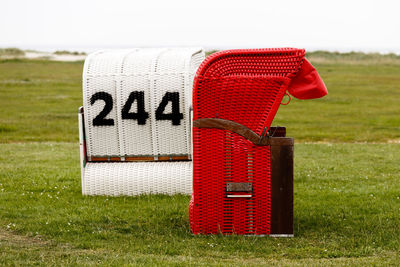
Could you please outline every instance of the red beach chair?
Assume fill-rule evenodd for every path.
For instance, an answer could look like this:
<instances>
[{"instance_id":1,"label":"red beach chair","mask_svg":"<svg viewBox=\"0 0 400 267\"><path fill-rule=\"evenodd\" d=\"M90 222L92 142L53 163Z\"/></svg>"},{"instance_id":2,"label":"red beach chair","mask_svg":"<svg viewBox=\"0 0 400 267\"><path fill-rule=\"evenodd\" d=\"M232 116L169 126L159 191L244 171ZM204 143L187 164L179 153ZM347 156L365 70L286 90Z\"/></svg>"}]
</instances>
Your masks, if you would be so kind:
<instances>
[{"instance_id":1,"label":"red beach chair","mask_svg":"<svg viewBox=\"0 0 400 267\"><path fill-rule=\"evenodd\" d=\"M289 48L282 49L263 49L222 51L209 56L200 66L195 77L193 91L193 192L189 208L189 213L191 229L194 234L215 234L270 235L271 221L271 158L270 139L267 134L272 121L287 91L294 96L301 99L319 98L327 94L326 87L314 68L305 58L305 50Z\"/></svg>"}]
</instances>

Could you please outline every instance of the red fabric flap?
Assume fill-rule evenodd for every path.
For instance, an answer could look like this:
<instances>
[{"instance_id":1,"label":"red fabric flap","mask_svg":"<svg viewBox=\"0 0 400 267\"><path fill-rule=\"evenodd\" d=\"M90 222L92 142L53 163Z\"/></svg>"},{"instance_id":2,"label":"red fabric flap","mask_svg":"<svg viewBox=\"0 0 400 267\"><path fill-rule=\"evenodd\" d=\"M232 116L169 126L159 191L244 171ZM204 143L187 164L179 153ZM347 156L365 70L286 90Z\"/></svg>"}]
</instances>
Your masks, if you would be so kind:
<instances>
[{"instance_id":1,"label":"red fabric flap","mask_svg":"<svg viewBox=\"0 0 400 267\"><path fill-rule=\"evenodd\" d=\"M328 94L327 88L318 73L315 69L310 62L304 59L302 67L295 77L292 80L289 86L288 90L290 94L299 99L311 99L320 98Z\"/></svg>"}]
</instances>

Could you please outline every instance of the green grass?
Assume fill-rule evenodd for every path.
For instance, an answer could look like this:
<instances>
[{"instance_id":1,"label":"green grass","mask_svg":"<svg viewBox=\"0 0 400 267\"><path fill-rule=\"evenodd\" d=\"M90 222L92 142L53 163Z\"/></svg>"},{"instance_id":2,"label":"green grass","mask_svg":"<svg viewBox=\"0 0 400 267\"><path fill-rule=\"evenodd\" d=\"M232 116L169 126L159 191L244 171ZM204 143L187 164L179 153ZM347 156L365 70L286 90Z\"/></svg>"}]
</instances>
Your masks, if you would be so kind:
<instances>
[{"instance_id":1,"label":"green grass","mask_svg":"<svg viewBox=\"0 0 400 267\"><path fill-rule=\"evenodd\" d=\"M82 103L81 79L83 64L82 62L74 63L46 61L42 60L35 61L31 60L10 60L8 61L0 61L0 130L1 134L0 139L0 143L9 142L54 141L60 141L73 142L77 141L77 112Z\"/></svg>"},{"instance_id":2,"label":"green grass","mask_svg":"<svg viewBox=\"0 0 400 267\"><path fill-rule=\"evenodd\" d=\"M352 64L326 63L315 63L329 90L329 95L321 99L315 100L298 100L293 98L291 103L287 106L282 106L279 110L274 124L287 126L289 136L293 136L297 142L400 142L400 108L397 102L400 97L400 67L394 64L356 65ZM16 60L0 61L0 133L0 143L35 141L77 142L78 138L77 129L77 108L82 105L81 75L82 75L83 62L61 62Z\"/></svg>"},{"instance_id":3,"label":"green grass","mask_svg":"<svg viewBox=\"0 0 400 267\"><path fill-rule=\"evenodd\" d=\"M0 265L154 265L282 265L286 266L345 265L400 265L400 144L393 144L400 140L400 108L397 102L400 91L400 69L395 62L385 60L371 65L372 58L352 55L351 61L348 55L338 56L323 53L309 56L326 82L330 95L320 100L302 101L293 99L290 105L281 107L273 124L287 126L288 134L295 137L295 238L280 238L231 236L193 236L190 232L188 220L188 196L147 195L135 197L90 197L81 195L78 140L77 109L81 104L81 83L82 63L17 60L0 60Z\"/></svg>"},{"instance_id":4,"label":"green grass","mask_svg":"<svg viewBox=\"0 0 400 267\"><path fill-rule=\"evenodd\" d=\"M400 66L380 64L372 65L334 64L324 64L318 63L314 64L327 86L329 93L326 97L315 100L298 100L292 97L292 102L287 106L281 106L274 122L280 125L288 126L288 135L293 137L298 141L357 142L377 142L400 141L400 106L397 102L400 97Z\"/></svg>"},{"instance_id":5,"label":"green grass","mask_svg":"<svg viewBox=\"0 0 400 267\"><path fill-rule=\"evenodd\" d=\"M17 259L26 263L40 261L43 250L55 251L66 255L60 258L48 253L44 259L58 263L95 263L99 261L109 263L173 263L186 262L212 264L236 263L244 265L281 261L290 264L300 262L318 263L327 260L359 263L364 261L380 263L383 255L389 261L397 261L400 241L400 190L398 176L400 169L400 145L383 144L302 144L296 146L295 183L295 238L284 239L232 236L194 236L190 233L187 213L189 197L180 195L171 197L162 195L133 197L84 197L80 191L80 170L78 164L78 145L73 143L30 143L26 144L2 144L0 160L1 194L0 227L17 236L23 236L25 246L39 248L27 254L25 250L15 249L13 238L0 247L0 263L7 264Z\"/></svg>"}]
</instances>

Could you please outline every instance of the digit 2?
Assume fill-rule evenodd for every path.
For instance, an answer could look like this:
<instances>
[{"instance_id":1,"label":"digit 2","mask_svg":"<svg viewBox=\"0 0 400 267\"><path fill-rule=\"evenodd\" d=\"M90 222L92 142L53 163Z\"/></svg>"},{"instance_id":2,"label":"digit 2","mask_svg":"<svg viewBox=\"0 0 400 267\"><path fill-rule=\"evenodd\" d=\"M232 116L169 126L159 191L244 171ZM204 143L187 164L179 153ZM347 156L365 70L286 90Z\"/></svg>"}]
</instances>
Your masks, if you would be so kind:
<instances>
[{"instance_id":1,"label":"digit 2","mask_svg":"<svg viewBox=\"0 0 400 267\"><path fill-rule=\"evenodd\" d=\"M93 126L113 126L114 124L114 120L112 119L107 119L105 118L111 111L113 107L113 101L112 97L109 93L103 92L98 92L94 94L93 94L90 100L91 105L92 105L98 100L102 100L106 103L103 109L93 120Z\"/></svg>"}]
</instances>

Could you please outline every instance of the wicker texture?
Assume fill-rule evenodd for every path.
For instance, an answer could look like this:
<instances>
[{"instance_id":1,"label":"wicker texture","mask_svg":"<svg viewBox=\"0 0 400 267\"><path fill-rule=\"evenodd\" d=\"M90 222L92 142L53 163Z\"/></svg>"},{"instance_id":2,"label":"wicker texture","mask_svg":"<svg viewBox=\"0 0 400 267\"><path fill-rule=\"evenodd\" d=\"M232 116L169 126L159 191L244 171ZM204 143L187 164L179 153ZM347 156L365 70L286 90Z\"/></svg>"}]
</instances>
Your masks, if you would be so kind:
<instances>
[{"instance_id":1,"label":"wicker texture","mask_svg":"<svg viewBox=\"0 0 400 267\"><path fill-rule=\"evenodd\" d=\"M192 162L189 161L185 162L146 162L124 163L87 163L84 172L84 178L82 182L83 194L88 195L109 195L113 196L124 195L134 195L154 193L167 194L178 194L176 193L189 194L192 192Z\"/></svg>"},{"instance_id":2,"label":"wicker texture","mask_svg":"<svg viewBox=\"0 0 400 267\"><path fill-rule=\"evenodd\" d=\"M204 52L198 48L184 48L182 49L141 49L102 51L94 53L88 56L85 62L83 77L83 94L85 115L85 130L87 142L87 148L88 158L113 156L128 157L134 156L183 155L190 155L190 129L189 108L191 104L191 93L194 75L196 70L204 58ZM179 93L179 112L184 115L179 125L173 125L170 120L157 120L155 114L158 106L167 92ZM144 101L144 109L147 115L143 124L136 119L123 119L121 115L132 91L143 95ZM112 108L105 118L107 120L113 120L112 125L94 125L94 119L105 109L105 101L93 101L93 96L97 93L102 95L98 97L102 99L107 95L111 96L112 102ZM138 109L138 101L134 101L128 111L135 113ZM165 107L164 113L171 113L171 103Z\"/></svg>"},{"instance_id":3,"label":"wicker texture","mask_svg":"<svg viewBox=\"0 0 400 267\"><path fill-rule=\"evenodd\" d=\"M235 133L225 130L215 129L193 128L193 193L189 208L189 212L191 228L194 234L214 234L218 233L229 234L261 235L270 234L271 207L270 162L270 146L257 146ZM305 51L297 49L280 49L240 50L223 51L212 55L203 62L196 74L193 92L193 119L210 118L219 118L234 121L244 125L259 135L269 128L284 95L292 79L301 68L304 58ZM252 183L253 187L252 198L227 198L225 190L227 182Z\"/></svg>"},{"instance_id":4,"label":"wicker texture","mask_svg":"<svg viewBox=\"0 0 400 267\"><path fill-rule=\"evenodd\" d=\"M200 48L189 48L175 49L142 49L99 51L88 56L85 62L83 76L83 86L84 114L80 114L80 120L85 122L80 124L81 148L81 161L85 163L82 167L82 193L86 195L136 195L146 193L154 193L173 194L177 193L190 194L192 189L192 165L191 161L179 162L90 162L96 158L117 159L123 161L128 157L137 158L150 157L156 160L160 157L191 156L191 125L189 109L191 105L193 79L198 67L204 59L204 51ZM179 113L183 114L179 124L174 124L172 120L156 119L156 112L166 93L179 93ZM129 109L125 107L134 91L135 97L143 97L144 109L148 116L141 121L136 118L124 118L124 112L134 113L139 111L139 100L135 99ZM95 125L95 120L107 105L107 99L111 99L112 108L103 119L103 125ZM169 115L174 107L170 101L165 107L163 113Z\"/></svg>"}]
</instances>

